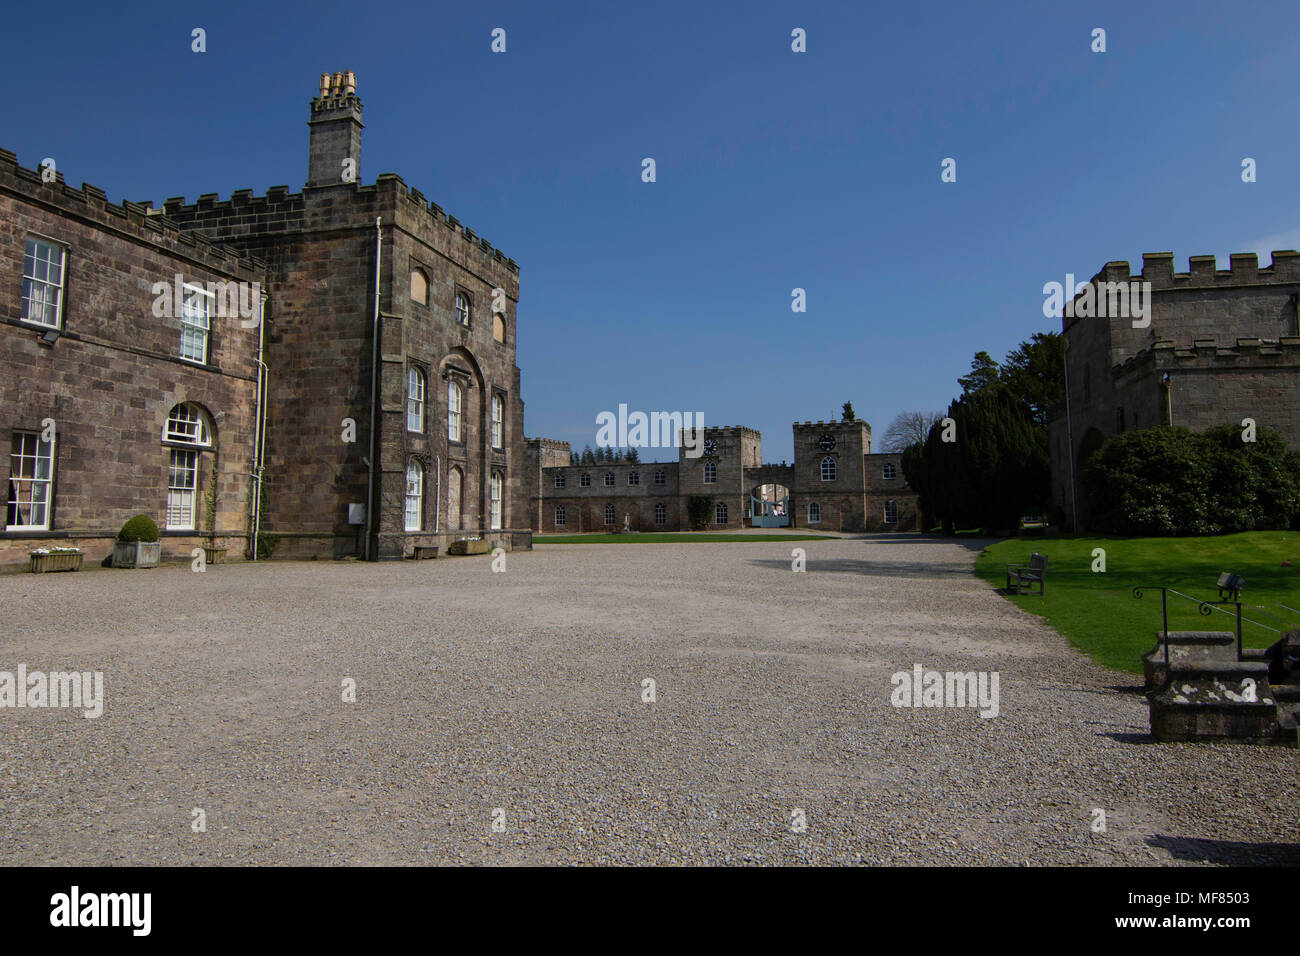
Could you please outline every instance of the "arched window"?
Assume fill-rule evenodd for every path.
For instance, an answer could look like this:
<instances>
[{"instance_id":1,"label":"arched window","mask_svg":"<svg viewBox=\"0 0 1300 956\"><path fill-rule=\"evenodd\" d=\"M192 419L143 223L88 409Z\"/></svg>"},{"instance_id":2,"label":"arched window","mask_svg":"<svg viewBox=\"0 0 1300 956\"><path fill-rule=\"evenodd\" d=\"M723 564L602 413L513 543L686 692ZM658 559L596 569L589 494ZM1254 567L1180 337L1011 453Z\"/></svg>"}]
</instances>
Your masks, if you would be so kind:
<instances>
[{"instance_id":1,"label":"arched window","mask_svg":"<svg viewBox=\"0 0 1300 956\"><path fill-rule=\"evenodd\" d=\"M728 523L728 509L726 503L722 502L718 502L715 509L715 514L716 524L720 525L724 525Z\"/></svg>"},{"instance_id":2,"label":"arched window","mask_svg":"<svg viewBox=\"0 0 1300 956\"><path fill-rule=\"evenodd\" d=\"M558 488L562 488L566 487L566 475L562 472L556 472L554 480L554 487Z\"/></svg>"},{"instance_id":3,"label":"arched window","mask_svg":"<svg viewBox=\"0 0 1300 956\"><path fill-rule=\"evenodd\" d=\"M555 508L555 518L554 523L556 527L565 527L567 514L565 506L560 505Z\"/></svg>"},{"instance_id":4,"label":"arched window","mask_svg":"<svg viewBox=\"0 0 1300 956\"><path fill-rule=\"evenodd\" d=\"M493 394L491 405L491 435L492 447L498 449L503 448L504 417L504 403L501 395Z\"/></svg>"},{"instance_id":5,"label":"arched window","mask_svg":"<svg viewBox=\"0 0 1300 956\"><path fill-rule=\"evenodd\" d=\"M448 441L458 442L462 440L461 415L462 395L460 386L453 381L448 381Z\"/></svg>"},{"instance_id":6,"label":"arched window","mask_svg":"<svg viewBox=\"0 0 1300 956\"><path fill-rule=\"evenodd\" d=\"M410 532L420 531L422 527L423 499L423 469L417 460L413 458L408 460L406 471L405 514L405 531Z\"/></svg>"},{"instance_id":7,"label":"arched window","mask_svg":"<svg viewBox=\"0 0 1300 956\"><path fill-rule=\"evenodd\" d=\"M505 323L504 316L499 313L494 313L493 320L493 336L494 340L500 343L505 343Z\"/></svg>"},{"instance_id":8,"label":"arched window","mask_svg":"<svg viewBox=\"0 0 1300 956\"><path fill-rule=\"evenodd\" d=\"M604 522L607 525L613 525L615 522L615 507L611 504L605 505Z\"/></svg>"},{"instance_id":9,"label":"arched window","mask_svg":"<svg viewBox=\"0 0 1300 956\"><path fill-rule=\"evenodd\" d=\"M666 509L664 503L656 503L654 511L654 520L656 525L663 525L666 521Z\"/></svg>"},{"instance_id":10,"label":"arched window","mask_svg":"<svg viewBox=\"0 0 1300 956\"><path fill-rule=\"evenodd\" d=\"M816 502L811 502L808 506L808 523L813 524L820 523L821 519L821 511L820 504Z\"/></svg>"},{"instance_id":11,"label":"arched window","mask_svg":"<svg viewBox=\"0 0 1300 956\"><path fill-rule=\"evenodd\" d=\"M710 460L705 462L703 472L703 479L704 483L716 483L717 473L716 463Z\"/></svg>"},{"instance_id":12,"label":"arched window","mask_svg":"<svg viewBox=\"0 0 1300 956\"><path fill-rule=\"evenodd\" d=\"M663 486L665 483L665 474L663 470L655 470L653 481L656 486Z\"/></svg>"},{"instance_id":13,"label":"arched window","mask_svg":"<svg viewBox=\"0 0 1300 956\"><path fill-rule=\"evenodd\" d=\"M613 472L606 472L603 477L604 485L608 487L613 487L615 484L615 477Z\"/></svg>"},{"instance_id":14,"label":"arched window","mask_svg":"<svg viewBox=\"0 0 1300 956\"><path fill-rule=\"evenodd\" d=\"M413 366L408 371L407 420L407 430L411 432L423 433L425 418L425 376L421 370Z\"/></svg>"},{"instance_id":15,"label":"arched window","mask_svg":"<svg viewBox=\"0 0 1300 956\"><path fill-rule=\"evenodd\" d=\"M191 403L182 403L173 407L167 419L162 438L166 442L190 447L169 449L168 488L165 515L165 525L168 530L194 530L196 526L196 504L198 496L200 469L200 450L212 447L212 432L207 416L198 406Z\"/></svg>"},{"instance_id":16,"label":"arched window","mask_svg":"<svg viewBox=\"0 0 1300 956\"><path fill-rule=\"evenodd\" d=\"M468 297L463 293L458 292L455 296L455 310L457 322L463 326L470 326L470 305Z\"/></svg>"},{"instance_id":17,"label":"arched window","mask_svg":"<svg viewBox=\"0 0 1300 956\"><path fill-rule=\"evenodd\" d=\"M427 291L428 287L427 278L420 269L412 269L410 276L410 297L412 301L423 305L427 305Z\"/></svg>"},{"instance_id":18,"label":"arched window","mask_svg":"<svg viewBox=\"0 0 1300 956\"><path fill-rule=\"evenodd\" d=\"M580 477L580 487L591 487L591 475L588 473L583 473Z\"/></svg>"},{"instance_id":19,"label":"arched window","mask_svg":"<svg viewBox=\"0 0 1300 956\"><path fill-rule=\"evenodd\" d=\"M503 493L503 479L501 473L494 471L491 476L489 485L490 493L490 529L495 530L502 529Z\"/></svg>"},{"instance_id":20,"label":"arched window","mask_svg":"<svg viewBox=\"0 0 1300 956\"><path fill-rule=\"evenodd\" d=\"M628 486L635 486L639 485L639 472L635 471L631 471L628 475Z\"/></svg>"},{"instance_id":21,"label":"arched window","mask_svg":"<svg viewBox=\"0 0 1300 956\"><path fill-rule=\"evenodd\" d=\"M837 473L837 468L836 459L832 456L827 456L821 460L821 481L832 481L836 479Z\"/></svg>"},{"instance_id":22,"label":"arched window","mask_svg":"<svg viewBox=\"0 0 1300 956\"><path fill-rule=\"evenodd\" d=\"M896 478L896 468L895 464L889 462L885 462L882 468L882 475L884 480L892 480Z\"/></svg>"},{"instance_id":23,"label":"arched window","mask_svg":"<svg viewBox=\"0 0 1300 956\"><path fill-rule=\"evenodd\" d=\"M199 407L191 403L182 403L173 407L168 417L163 436L165 441L182 443L205 447L211 447L211 433L206 416Z\"/></svg>"},{"instance_id":24,"label":"arched window","mask_svg":"<svg viewBox=\"0 0 1300 956\"><path fill-rule=\"evenodd\" d=\"M895 500L886 500L884 507L884 522L887 524L896 524L898 520L897 504Z\"/></svg>"}]
</instances>

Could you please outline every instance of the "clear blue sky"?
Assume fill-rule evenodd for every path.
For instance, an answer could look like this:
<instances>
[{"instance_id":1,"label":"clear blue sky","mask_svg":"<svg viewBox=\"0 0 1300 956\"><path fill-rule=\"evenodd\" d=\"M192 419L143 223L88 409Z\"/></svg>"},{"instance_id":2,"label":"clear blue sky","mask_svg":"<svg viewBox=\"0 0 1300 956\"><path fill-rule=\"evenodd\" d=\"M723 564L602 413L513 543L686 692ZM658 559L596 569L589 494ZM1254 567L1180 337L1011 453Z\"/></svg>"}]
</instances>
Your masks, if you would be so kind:
<instances>
[{"instance_id":1,"label":"clear blue sky","mask_svg":"<svg viewBox=\"0 0 1300 956\"><path fill-rule=\"evenodd\" d=\"M354 69L365 110L362 180L394 171L521 264L518 346L528 434L594 443L596 413L626 402L631 409L701 411L707 424L745 424L763 430L765 460L791 457L791 421L835 417L846 398L880 435L897 411L944 409L976 349L998 357L1051 322L1042 316L1042 284L1149 251L1173 250L1180 271L1189 257L1300 247L1295 165L1300 149L1296 102L1300 6L1286 3L967 3L409 3L223 3L28 3L9 8L0 45L11 92L0 142L29 167L50 155L70 182L100 185L114 201L303 185L307 163L307 108L321 71ZM957 159L957 183L940 183L940 160ZM1107 53L1090 52L1092 28L1107 29ZM807 289L807 313L790 312L792 288ZM207 53L191 53L191 28L207 30ZM806 29L808 53L790 52L792 28ZM1241 182L1242 157L1258 161L1258 182ZM492 28L507 30L507 53L490 52ZM641 159L656 159L658 182L641 183Z\"/></svg>"}]
</instances>

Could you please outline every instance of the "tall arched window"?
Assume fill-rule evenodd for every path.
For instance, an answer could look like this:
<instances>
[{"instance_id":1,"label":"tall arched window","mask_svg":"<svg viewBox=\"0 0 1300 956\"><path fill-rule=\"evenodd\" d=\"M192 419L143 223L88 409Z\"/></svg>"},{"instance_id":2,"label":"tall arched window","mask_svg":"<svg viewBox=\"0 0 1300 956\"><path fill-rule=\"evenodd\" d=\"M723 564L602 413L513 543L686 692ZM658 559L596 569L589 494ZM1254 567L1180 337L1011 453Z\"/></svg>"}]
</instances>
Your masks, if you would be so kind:
<instances>
[{"instance_id":1,"label":"tall arched window","mask_svg":"<svg viewBox=\"0 0 1300 956\"><path fill-rule=\"evenodd\" d=\"M198 406L191 403L182 403L173 407L164 426L163 441L169 444L188 447L170 447L169 452L168 487L165 516L165 527L170 530L194 530L196 526L196 508L201 470L199 465L201 449L212 448L212 432L207 416Z\"/></svg>"},{"instance_id":2,"label":"tall arched window","mask_svg":"<svg viewBox=\"0 0 1300 956\"><path fill-rule=\"evenodd\" d=\"M664 525L666 518L666 509L664 503L656 503L654 510L654 520L656 525Z\"/></svg>"},{"instance_id":3,"label":"tall arched window","mask_svg":"<svg viewBox=\"0 0 1300 956\"><path fill-rule=\"evenodd\" d=\"M410 297L412 301L423 305L427 305L427 279L423 272L419 269L412 269L410 276Z\"/></svg>"},{"instance_id":4,"label":"tall arched window","mask_svg":"<svg viewBox=\"0 0 1300 956\"><path fill-rule=\"evenodd\" d=\"M703 479L704 483L715 483L717 478L717 470L715 462L710 460L705 462L703 473Z\"/></svg>"},{"instance_id":5,"label":"tall arched window","mask_svg":"<svg viewBox=\"0 0 1300 956\"><path fill-rule=\"evenodd\" d=\"M615 484L615 477L613 472L606 472L603 479L605 487L613 487Z\"/></svg>"},{"instance_id":6,"label":"tall arched window","mask_svg":"<svg viewBox=\"0 0 1300 956\"><path fill-rule=\"evenodd\" d=\"M897 502L894 500L886 500L884 507L884 522L887 524L896 524L898 521L898 515Z\"/></svg>"},{"instance_id":7,"label":"tall arched window","mask_svg":"<svg viewBox=\"0 0 1300 956\"><path fill-rule=\"evenodd\" d=\"M882 473L883 480L892 480L896 478L896 467L893 463L887 462L883 464Z\"/></svg>"},{"instance_id":8,"label":"tall arched window","mask_svg":"<svg viewBox=\"0 0 1300 956\"><path fill-rule=\"evenodd\" d=\"M808 523L813 524L820 523L821 519L821 511L820 504L816 502L810 502L808 505Z\"/></svg>"},{"instance_id":9,"label":"tall arched window","mask_svg":"<svg viewBox=\"0 0 1300 956\"><path fill-rule=\"evenodd\" d=\"M448 441L460 442L462 431L461 411L462 407L462 394L460 386L455 381L448 381Z\"/></svg>"},{"instance_id":10,"label":"tall arched window","mask_svg":"<svg viewBox=\"0 0 1300 956\"><path fill-rule=\"evenodd\" d=\"M491 404L491 433L492 447L498 449L503 448L504 417L504 403L501 395L493 394Z\"/></svg>"},{"instance_id":11,"label":"tall arched window","mask_svg":"<svg viewBox=\"0 0 1300 956\"><path fill-rule=\"evenodd\" d=\"M420 531L422 527L423 501L423 469L417 460L413 458L408 460L406 471L405 516L405 531L410 532Z\"/></svg>"},{"instance_id":12,"label":"tall arched window","mask_svg":"<svg viewBox=\"0 0 1300 956\"><path fill-rule=\"evenodd\" d=\"M607 525L613 525L615 522L615 507L611 504L605 505L604 522Z\"/></svg>"},{"instance_id":13,"label":"tall arched window","mask_svg":"<svg viewBox=\"0 0 1300 956\"><path fill-rule=\"evenodd\" d=\"M567 515L565 506L562 505L555 508L555 519L554 524L558 527L565 527Z\"/></svg>"},{"instance_id":14,"label":"tall arched window","mask_svg":"<svg viewBox=\"0 0 1300 956\"><path fill-rule=\"evenodd\" d=\"M447 481L447 496L446 509L448 530L460 530L462 509L462 498L463 476L459 467L454 466L448 470Z\"/></svg>"},{"instance_id":15,"label":"tall arched window","mask_svg":"<svg viewBox=\"0 0 1300 956\"><path fill-rule=\"evenodd\" d=\"M715 514L716 524L720 525L724 525L728 523L728 509L726 503L722 502L718 502L715 509Z\"/></svg>"},{"instance_id":16,"label":"tall arched window","mask_svg":"<svg viewBox=\"0 0 1300 956\"><path fill-rule=\"evenodd\" d=\"M455 310L457 322L463 326L470 326L470 305L468 297L465 294L457 292L455 296Z\"/></svg>"},{"instance_id":17,"label":"tall arched window","mask_svg":"<svg viewBox=\"0 0 1300 956\"><path fill-rule=\"evenodd\" d=\"M425 377L422 371L414 366L408 370L407 421L407 430L411 432L424 433L425 398Z\"/></svg>"},{"instance_id":18,"label":"tall arched window","mask_svg":"<svg viewBox=\"0 0 1300 956\"><path fill-rule=\"evenodd\" d=\"M628 475L628 486L635 486L639 485L639 472L635 471L631 471Z\"/></svg>"},{"instance_id":19,"label":"tall arched window","mask_svg":"<svg viewBox=\"0 0 1300 956\"><path fill-rule=\"evenodd\" d=\"M821 481L832 481L836 479L837 473L837 467L835 458L831 456L827 456L821 460Z\"/></svg>"},{"instance_id":20,"label":"tall arched window","mask_svg":"<svg viewBox=\"0 0 1300 956\"><path fill-rule=\"evenodd\" d=\"M499 530L502 526L503 480L501 473L493 472L490 479L490 529Z\"/></svg>"},{"instance_id":21,"label":"tall arched window","mask_svg":"<svg viewBox=\"0 0 1300 956\"><path fill-rule=\"evenodd\" d=\"M655 470L653 479L655 486L663 486L665 483L665 474L663 470Z\"/></svg>"},{"instance_id":22,"label":"tall arched window","mask_svg":"<svg viewBox=\"0 0 1300 956\"><path fill-rule=\"evenodd\" d=\"M505 325L504 316L499 313L495 313L493 317L493 336L494 340L500 343L505 343Z\"/></svg>"}]
</instances>

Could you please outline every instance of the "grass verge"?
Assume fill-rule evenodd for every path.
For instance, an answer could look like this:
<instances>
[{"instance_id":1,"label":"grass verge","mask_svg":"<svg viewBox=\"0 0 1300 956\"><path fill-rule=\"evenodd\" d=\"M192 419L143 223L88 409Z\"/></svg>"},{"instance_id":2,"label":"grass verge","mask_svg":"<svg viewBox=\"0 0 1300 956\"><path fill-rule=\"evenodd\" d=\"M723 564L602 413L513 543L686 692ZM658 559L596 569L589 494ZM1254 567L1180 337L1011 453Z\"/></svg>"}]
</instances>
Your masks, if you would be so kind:
<instances>
[{"instance_id":1,"label":"grass verge","mask_svg":"<svg viewBox=\"0 0 1300 956\"><path fill-rule=\"evenodd\" d=\"M1300 613L1280 606L1300 609L1300 532L1251 532L1217 537L1153 538L1052 537L1005 540L989 547L977 558L975 574L1000 590L1005 586L1005 565L1027 564L1033 550L1049 556L1045 596L1007 596L1017 606L1040 616L1098 663L1123 671L1141 673L1140 656L1153 647L1161 627L1161 596L1158 590L1145 590L1140 600L1132 596L1134 586L1167 586L1198 600L1218 600L1216 581L1222 571L1241 573L1247 584L1242 594L1244 646L1265 648L1281 635L1265 627L1285 631L1300 626ZM1235 632L1235 618L1216 611L1207 616L1199 615L1196 601L1169 594L1169 630L1218 630ZM1105 572L1093 572L1095 548L1105 549ZM1269 618L1268 614L1283 618L1287 623Z\"/></svg>"}]
</instances>

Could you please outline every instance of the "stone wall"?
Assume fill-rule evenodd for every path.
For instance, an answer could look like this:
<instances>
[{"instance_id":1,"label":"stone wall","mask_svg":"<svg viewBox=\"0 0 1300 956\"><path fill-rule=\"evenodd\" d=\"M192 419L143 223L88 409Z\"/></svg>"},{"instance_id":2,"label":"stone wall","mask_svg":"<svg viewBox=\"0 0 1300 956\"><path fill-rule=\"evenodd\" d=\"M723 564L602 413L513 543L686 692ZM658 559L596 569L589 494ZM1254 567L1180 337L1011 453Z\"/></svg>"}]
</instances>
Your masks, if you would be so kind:
<instances>
[{"instance_id":1,"label":"stone wall","mask_svg":"<svg viewBox=\"0 0 1300 956\"><path fill-rule=\"evenodd\" d=\"M170 452L162 437L169 410L183 401L200 405L212 421L212 447L199 452L195 532L164 532L163 556L188 558L206 529L204 497L215 489L217 498L213 527L217 538L230 546L230 559L242 557L249 505L249 474L252 465L258 330L243 328L240 317L212 316L207 364L181 359L178 309L155 316L155 282L173 288L176 273L186 282L266 282L263 265L181 232L174 223L136 203L111 204L97 187L69 188L60 176L44 184L38 171L18 167L14 154L0 150L0 434L7 472L13 431L42 432L46 418L55 423L53 504L49 532L0 532L0 565L25 564L31 548L55 545L81 547L90 563L110 553L113 537L126 519L142 511L165 525ZM52 241L67 249L61 329L51 343L43 340L44 328L20 321L25 243L29 234Z\"/></svg>"}]
</instances>

